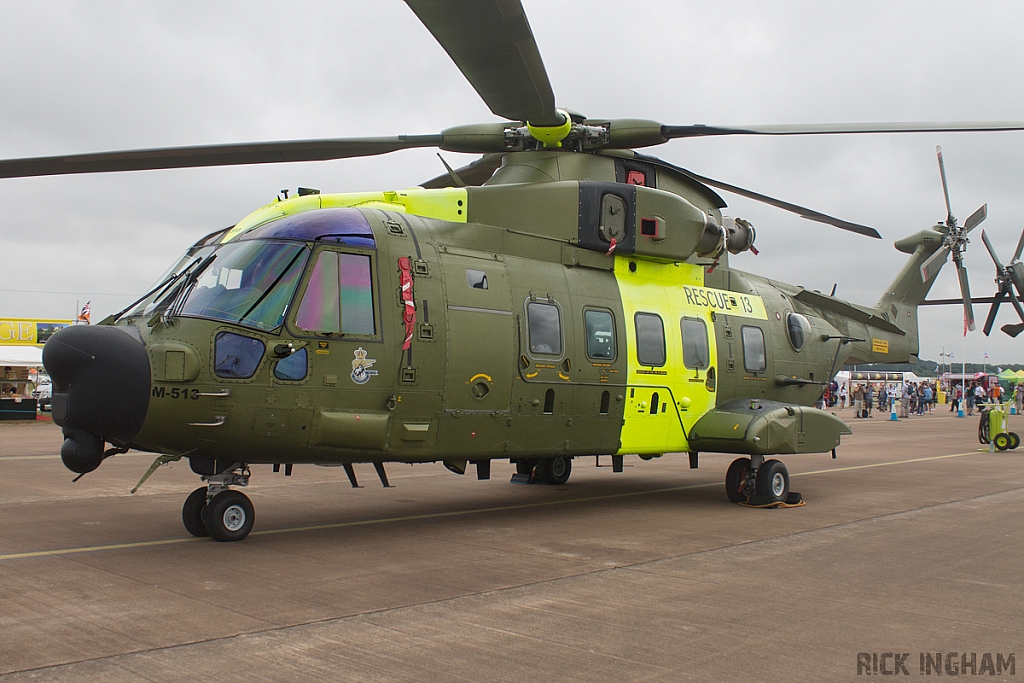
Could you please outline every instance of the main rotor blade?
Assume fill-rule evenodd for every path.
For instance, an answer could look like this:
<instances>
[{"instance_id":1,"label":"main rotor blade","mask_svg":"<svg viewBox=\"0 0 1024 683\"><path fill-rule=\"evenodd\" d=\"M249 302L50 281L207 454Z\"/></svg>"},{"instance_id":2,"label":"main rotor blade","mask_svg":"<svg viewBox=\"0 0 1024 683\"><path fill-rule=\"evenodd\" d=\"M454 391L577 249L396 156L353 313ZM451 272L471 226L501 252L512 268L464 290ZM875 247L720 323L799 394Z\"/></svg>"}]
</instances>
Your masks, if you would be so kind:
<instances>
[{"instance_id":1,"label":"main rotor blade","mask_svg":"<svg viewBox=\"0 0 1024 683\"><path fill-rule=\"evenodd\" d=\"M999 259L984 229L982 232L982 239L996 267L998 273L1003 274L1004 268Z\"/></svg>"},{"instance_id":2,"label":"main rotor blade","mask_svg":"<svg viewBox=\"0 0 1024 683\"><path fill-rule=\"evenodd\" d=\"M944 245L925 261L920 267L922 282L926 282L932 277L934 277L945 262L950 252L950 248Z\"/></svg>"},{"instance_id":3,"label":"main rotor blade","mask_svg":"<svg viewBox=\"0 0 1024 683\"><path fill-rule=\"evenodd\" d=\"M1017 324L1011 324L1003 325L1001 328L1002 331L1012 337L1017 337L1024 329L1024 323L1019 323Z\"/></svg>"},{"instance_id":4,"label":"main rotor blade","mask_svg":"<svg viewBox=\"0 0 1024 683\"><path fill-rule=\"evenodd\" d=\"M984 204L967 218L963 226L966 234L972 230L979 224L985 220L987 216L987 203Z\"/></svg>"},{"instance_id":5,"label":"main rotor blade","mask_svg":"<svg viewBox=\"0 0 1024 683\"><path fill-rule=\"evenodd\" d=\"M0 178L144 170L327 160L378 155L410 148L440 146L443 135L403 135L393 137L332 139L265 142L132 150L59 156L0 160Z\"/></svg>"},{"instance_id":6,"label":"main rotor blade","mask_svg":"<svg viewBox=\"0 0 1024 683\"><path fill-rule=\"evenodd\" d=\"M1002 122L952 122L922 123L906 122L821 124L712 126L702 124L688 125L662 125L662 133L667 139L723 135L773 135L778 136L795 135L847 134L902 133L929 132L967 132L1024 130L1024 121L1006 121Z\"/></svg>"},{"instance_id":7,"label":"main rotor blade","mask_svg":"<svg viewBox=\"0 0 1024 683\"><path fill-rule=\"evenodd\" d=\"M936 151L940 173L944 197L947 210L947 219L946 223L947 227L951 227L955 222L955 218L952 214L945 171L943 158L940 146L936 146Z\"/></svg>"},{"instance_id":8,"label":"main rotor blade","mask_svg":"<svg viewBox=\"0 0 1024 683\"><path fill-rule=\"evenodd\" d=\"M958 262L957 267L964 307L968 330L972 331L976 329L972 303L970 296L969 284L967 270L965 266Z\"/></svg>"},{"instance_id":9,"label":"main rotor blade","mask_svg":"<svg viewBox=\"0 0 1024 683\"><path fill-rule=\"evenodd\" d=\"M554 94L525 12L519 0L404 0L440 44L494 114L507 119L530 122L536 125L553 126L563 124L564 118L556 111Z\"/></svg>"},{"instance_id":10,"label":"main rotor blade","mask_svg":"<svg viewBox=\"0 0 1024 683\"><path fill-rule=\"evenodd\" d=\"M1006 285L1003 285L998 291L993 302L990 307L983 329L984 336L989 336L990 332L995 320L1000 303L1006 295Z\"/></svg>"},{"instance_id":11,"label":"main rotor blade","mask_svg":"<svg viewBox=\"0 0 1024 683\"><path fill-rule=\"evenodd\" d=\"M1012 259L1011 262L1012 263L1020 260L1021 255L1024 250L1024 230L1022 230L1022 233Z\"/></svg>"},{"instance_id":12,"label":"main rotor blade","mask_svg":"<svg viewBox=\"0 0 1024 683\"><path fill-rule=\"evenodd\" d=\"M806 219L834 226L838 228L874 238L881 238L880 234L873 228L849 222L794 204L770 197L759 193L703 176L697 174L677 166L658 160L663 164L684 175L698 182L741 196L761 202L796 214Z\"/></svg>"}]
</instances>

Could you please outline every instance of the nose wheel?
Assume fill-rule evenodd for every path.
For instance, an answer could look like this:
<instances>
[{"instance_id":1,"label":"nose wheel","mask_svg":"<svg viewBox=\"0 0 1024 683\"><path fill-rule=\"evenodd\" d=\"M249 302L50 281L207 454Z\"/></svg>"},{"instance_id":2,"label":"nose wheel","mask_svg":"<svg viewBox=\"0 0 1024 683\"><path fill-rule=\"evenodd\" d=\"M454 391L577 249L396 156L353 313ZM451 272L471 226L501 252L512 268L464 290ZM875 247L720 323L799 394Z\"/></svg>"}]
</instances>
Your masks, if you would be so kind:
<instances>
[{"instance_id":1,"label":"nose wheel","mask_svg":"<svg viewBox=\"0 0 1024 683\"><path fill-rule=\"evenodd\" d=\"M218 494L207 504L202 513L203 523L211 538L222 542L243 540L250 532L254 522L254 510L251 501L240 491L228 490Z\"/></svg>"},{"instance_id":2,"label":"nose wheel","mask_svg":"<svg viewBox=\"0 0 1024 683\"><path fill-rule=\"evenodd\" d=\"M209 537L222 542L243 540L251 531L254 523L254 508L249 498L239 491L228 489L229 485L247 486L249 474L247 466L239 465L235 469L220 474L203 477L208 486L198 488L186 498L182 511L182 520L187 532L196 537Z\"/></svg>"},{"instance_id":3,"label":"nose wheel","mask_svg":"<svg viewBox=\"0 0 1024 683\"><path fill-rule=\"evenodd\" d=\"M205 537L210 536L203 520L203 513L207 505L207 487L199 487L186 498L182 511L182 518L183 524L186 529L192 536L199 537Z\"/></svg>"}]
</instances>

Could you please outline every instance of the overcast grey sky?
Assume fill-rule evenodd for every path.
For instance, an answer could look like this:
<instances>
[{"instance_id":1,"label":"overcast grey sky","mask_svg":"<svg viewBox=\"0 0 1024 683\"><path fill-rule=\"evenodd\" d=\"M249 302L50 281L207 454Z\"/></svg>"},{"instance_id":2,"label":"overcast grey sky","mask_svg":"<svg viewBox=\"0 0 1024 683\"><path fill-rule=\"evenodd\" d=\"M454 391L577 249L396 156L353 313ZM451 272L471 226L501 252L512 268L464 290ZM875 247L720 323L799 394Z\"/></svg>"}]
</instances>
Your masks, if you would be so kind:
<instances>
[{"instance_id":1,"label":"overcast grey sky","mask_svg":"<svg viewBox=\"0 0 1024 683\"><path fill-rule=\"evenodd\" d=\"M434 133L452 125L495 120L439 46L401 0L313 2L110 1L29 3L0 0L0 158L166 146L264 140ZM746 124L1024 119L1024 53L1019 46L1024 4L1015 1L693 2L686 0L523 0L560 104L594 117L645 117L668 123ZM733 266L828 292L835 282L842 297L873 305L904 259L891 242L946 218L934 149L943 146L954 213L961 220L987 201L990 216L983 226L1006 261L1024 227L1024 132L681 140L646 151L694 171L879 229L884 240L867 239L726 194L727 212L754 222L761 254L735 257ZM279 189L307 186L330 192L402 188L442 172L433 150L412 150L374 158L315 163L0 180L1 228L5 276L0 287L0 316L72 317L76 302L90 300L97 318L119 309L143 292L189 244L272 200ZM968 362L1024 363L1024 341L1009 340L997 327L1016 318L1009 304L1003 306L992 338L980 334L988 306L976 306L979 330L967 337ZM964 358L961 309L927 308L922 315L922 356L937 360L943 347ZM993 295L993 268L977 229L965 256L975 296ZM933 291L934 297L957 297L955 270L948 264ZM445 154L454 167L472 158Z\"/></svg>"}]
</instances>

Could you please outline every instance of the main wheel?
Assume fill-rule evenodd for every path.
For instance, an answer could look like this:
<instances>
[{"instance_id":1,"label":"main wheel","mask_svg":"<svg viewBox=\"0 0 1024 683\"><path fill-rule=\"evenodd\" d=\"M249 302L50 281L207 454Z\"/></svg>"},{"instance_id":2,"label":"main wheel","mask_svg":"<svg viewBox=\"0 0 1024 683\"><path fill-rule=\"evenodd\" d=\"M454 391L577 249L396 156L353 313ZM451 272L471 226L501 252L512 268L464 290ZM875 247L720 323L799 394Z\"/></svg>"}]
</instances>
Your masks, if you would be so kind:
<instances>
[{"instance_id":1,"label":"main wheel","mask_svg":"<svg viewBox=\"0 0 1024 683\"><path fill-rule=\"evenodd\" d=\"M748 499L744 492L745 483L750 467L750 458L738 458L731 463L726 473L725 484L727 495L730 501L734 503L739 503Z\"/></svg>"},{"instance_id":2,"label":"main wheel","mask_svg":"<svg viewBox=\"0 0 1024 683\"><path fill-rule=\"evenodd\" d=\"M1009 435L1005 433L998 433L993 439L993 443L996 449L1000 451L1006 451L1010 446L1011 441Z\"/></svg>"},{"instance_id":3,"label":"main wheel","mask_svg":"<svg viewBox=\"0 0 1024 683\"><path fill-rule=\"evenodd\" d=\"M205 508L202 519L209 534L216 541L239 541L245 538L251 531L254 520L254 511L251 501L242 493L232 490L228 490L217 494Z\"/></svg>"},{"instance_id":4,"label":"main wheel","mask_svg":"<svg viewBox=\"0 0 1024 683\"><path fill-rule=\"evenodd\" d=\"M182 518L183 524L186 529L192 536L199 537L205 537L210 535L203 521L203 512L207 505L207 487L200 487L191 493L185 500L182 511Z\"/></svg>"},{"instance_id":5,"label":"main wheel","mask_svg":"<svg viewBox=\"0 0 1024 683\"><path fill-rule=\"evenodd\" d=\"M524 459L515 460L516 469L516 473L521 475L523 474L528 475L532 474L537 462L536 460Z\"/></svg>"},{"instance_id":6,"label":"main wheel","mask_svg":"<svg viewBox=\"0 0 1024 683\"><path fill-rule=\"evenodd\" d=\"M769 497L775 501L784 502L789 494L789 477L787 468L781 461L772 459L764 462L762 466L758 469L756 481L756 492L758 496Z\"/></svg>"},{"instance_id":7,"label":"main wheel","mask_svg":"<svg viewBox=\"0 0 1024 683\"><path fill-rule=\"evenodd\" d=\"M566 483L571 473L571 459L562 455L557 457L540 459L537 465L537 472L542 482L549 485L561 485Z\"/></svg>"},{"instance_id":8,"label":"main wheel","mask_svg":"<svg viewBox=\"0 0 1024 683\"><path fill-rule=\"evenodd\" d=\"M1017 433L1013 432L1009 432L1008 435L1010 441L1009 446L1010 450L1015 449L1020 445L1020 437Z\"/></svg>"}]
</instances>

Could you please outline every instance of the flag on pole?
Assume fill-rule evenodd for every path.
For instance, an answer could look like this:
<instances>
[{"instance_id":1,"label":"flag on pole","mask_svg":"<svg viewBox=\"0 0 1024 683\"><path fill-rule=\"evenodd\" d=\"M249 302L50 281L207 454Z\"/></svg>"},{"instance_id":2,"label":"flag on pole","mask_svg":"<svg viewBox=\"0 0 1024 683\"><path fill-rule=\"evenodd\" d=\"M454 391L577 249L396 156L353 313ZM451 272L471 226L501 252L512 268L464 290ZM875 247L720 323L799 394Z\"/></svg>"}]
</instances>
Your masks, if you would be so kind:
<instances>
[{"instance_id":1,"label":"flag on pole","mask_svg":"<svg viewBox=\"0 0 1024 683\"><path fill-rule=\"evenodd\" d=\"M967 337L968 327L967 315L965 311L964 316L964 321L963 336Z\"/></svg>"},{"instance_id":2,"label":"flag on pole","mask_svg":"<svg viewBox=\"0 0 1024 683\"><path fill-rule=\"evenodd\" d=\"M86 324L90 324L91 308L91 301L88 301L82 308L77 318L78 322L83 322Z\"/></svg>"},{"instance_id":3,"label":"flag on pole","mask_svg":"<svg viewBox=\"0 0 1024 683\"><path fill-rule=\"evenodd\" d=\"M989 359L989 355L986 350L983 352L984 358L985 360Z\"/></svg>"}]
</instances>

